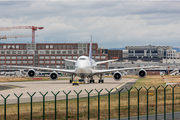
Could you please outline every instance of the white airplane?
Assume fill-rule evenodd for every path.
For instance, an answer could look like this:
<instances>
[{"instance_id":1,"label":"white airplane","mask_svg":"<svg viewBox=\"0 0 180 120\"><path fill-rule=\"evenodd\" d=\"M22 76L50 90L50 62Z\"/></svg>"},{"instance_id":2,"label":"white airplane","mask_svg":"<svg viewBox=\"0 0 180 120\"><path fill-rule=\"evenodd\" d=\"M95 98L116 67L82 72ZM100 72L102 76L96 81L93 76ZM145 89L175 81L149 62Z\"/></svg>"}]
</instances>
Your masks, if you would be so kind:
<instances>
[{"instance_id":1,"label":"white airplane","mask_svg":"<svg viewBox=\"0 0 180 120\"><path fill-rule=\"evenodd\" d=\"M90 82L94 83L94 81L93 76L98 75L100 75L99 83L104 82L104 81L102 78L103 74L106 73L110 73L115 72L113 75L114 80L118 81L121 80L122 76L121 72L119 71L132 70L138 69L139 70L138 74L141 78L145 77L147 73L146 73L145 69L154 68L158 68L161 66L154 66L140 67L124 68L120 69L116 69L98 70L96 69L98 64L99 64L116 61L117 59L116 60L112 60L96 62L92 59L92 39L91 41L89 53L89 57L85 56L81 56L76 60L78 61L74 60L64 59L67 61L74 62L75 64L75 69L73 70L60 69L48 68L37 67L23 66L6 66L9 67L22 68L29 69L26 76L33 77L36 75L36 71L34 70L45 70L52 71L50 74L50 79L52 80L56 80L58 77L58 73L56 72L61 72L71 74L70 84L72 82L73 78L73 76L78 76L82 78L80 79L84 79L86 77L91 80L88 82L92 83Z\"/></svg>"}]
</instances>

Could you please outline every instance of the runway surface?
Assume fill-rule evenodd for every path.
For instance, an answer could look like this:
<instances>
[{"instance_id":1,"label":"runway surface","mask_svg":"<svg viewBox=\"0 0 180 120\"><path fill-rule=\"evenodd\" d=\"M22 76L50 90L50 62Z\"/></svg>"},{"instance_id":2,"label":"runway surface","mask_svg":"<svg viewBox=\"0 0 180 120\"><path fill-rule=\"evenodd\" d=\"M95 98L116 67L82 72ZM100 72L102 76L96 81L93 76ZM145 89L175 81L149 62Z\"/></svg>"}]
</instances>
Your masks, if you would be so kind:
<instances>
[{"instance_id":1,"label":"runway surface","mask_svg":"<svg viewBox=\"0 0 180 120\"><path fill-rule=\"evenodd\" d=\"M57 100L62 100L66 98L64 92L69 93L67 92L71 91L69 94L69 99L72 99L77 97L76 92L75 94L74 89L78 94L82 89L82 91L79 96L82 97L87 97L88 93L84 90L91 91L93 88L93 90L90 94L91 96L95 96L97 95L96 88L99 92L99 90L103 89L100 95L107 94L107 91L104 89L110 90L113 88L112 92L116 92L116 88L119 89L122 87L125 87L130 88L137 80L138 79L123 78L119 81L116 81L112 78L104 78L104 83L98 83L98 78L95 78L95 83L85 84L79 84L79 86L72 86L72 84L68 82L70 81L68 80L48 81L40 81L20 82L12 82L0 83L0 94L2 94L5 98L9 93L10 95L7 99L7 104L12 104L17 103L17 97L13 94L15 93L18 97L22 92L23 94L20 98L20 103L23 103L30 102L30 97L27 93L27 92L31 95L35 92L36 92L34 96L33 97L33 102L37 102L42 101L43 98L41 94L39 93L46 94L44 93L48 92L46 96L45 95L45 100L48 101L54 100L54 95L51 93L53 92L56 94L59 90L60 92L57 96ZM0 104L4 104L4 100L0 95ZM5 88L2 87L7 87L7 89Z\"/></svg>"}]
</instances>

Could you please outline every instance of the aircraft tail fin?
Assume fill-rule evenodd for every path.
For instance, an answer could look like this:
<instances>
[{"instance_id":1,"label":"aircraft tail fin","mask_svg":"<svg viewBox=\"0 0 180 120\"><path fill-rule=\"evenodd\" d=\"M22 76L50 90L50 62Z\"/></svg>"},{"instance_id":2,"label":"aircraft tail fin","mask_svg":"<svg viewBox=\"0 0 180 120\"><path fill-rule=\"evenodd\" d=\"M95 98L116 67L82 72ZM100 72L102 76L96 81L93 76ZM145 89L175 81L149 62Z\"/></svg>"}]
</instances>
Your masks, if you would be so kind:
<instances>
[{"instance_id":1,"label":"aircraft tail fin","mask_svg":"<svg viewBox=\"0 0 180 120\"><path fill-rule=\"evenodd\" d=\"M89 52L89 58L92 59L92 34L91 36L91 40Z\"/></svg>"}]
</instances>

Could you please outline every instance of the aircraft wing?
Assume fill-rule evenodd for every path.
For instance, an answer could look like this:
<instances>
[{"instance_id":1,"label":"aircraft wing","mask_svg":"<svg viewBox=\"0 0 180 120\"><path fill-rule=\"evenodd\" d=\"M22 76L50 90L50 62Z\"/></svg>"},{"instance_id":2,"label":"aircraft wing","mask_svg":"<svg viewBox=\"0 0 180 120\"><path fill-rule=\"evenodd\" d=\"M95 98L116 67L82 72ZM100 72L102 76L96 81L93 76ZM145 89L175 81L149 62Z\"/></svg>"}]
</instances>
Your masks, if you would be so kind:
<instances>
[{"instance_id":1,"label":"aircraft wing","mask_svg":"<svg viewBox=\"0 0 180 120\"><path fill-rule=\"evenodd\" d=\"M115 60L110 60L104 61L96 62L96 64L100 64L110 62L117 61L119 59L113 59Z\"/></svg>"},{"instance_id":2,"label":"aircraft wing","mask_svg":"<svg viewBox=\"0 0 180 120\"><path fill-rule=\"evenodd\" d=\"M20 68L29 69L42 70L55 71L59 72L63 72L68 73L75 74L75 70L70 70L62 69L48 68L38 67L24 66L13 66L3 65L7 67Z\"/></svg>"},{"instance_id":3,"label":"aircraft wing","mask_svg":"<svg viewBox=\"0 0 180 120\"><path fill-rule=\"evenodd\" d=\"M144 67L135 67L127 68L115 69L101 70L93 70L94 75L95 74L108 73L119 71L131 70L140 69L145 69L156 68L160 68L163 66L148 66Z\"/></svg>"}]
</instances>

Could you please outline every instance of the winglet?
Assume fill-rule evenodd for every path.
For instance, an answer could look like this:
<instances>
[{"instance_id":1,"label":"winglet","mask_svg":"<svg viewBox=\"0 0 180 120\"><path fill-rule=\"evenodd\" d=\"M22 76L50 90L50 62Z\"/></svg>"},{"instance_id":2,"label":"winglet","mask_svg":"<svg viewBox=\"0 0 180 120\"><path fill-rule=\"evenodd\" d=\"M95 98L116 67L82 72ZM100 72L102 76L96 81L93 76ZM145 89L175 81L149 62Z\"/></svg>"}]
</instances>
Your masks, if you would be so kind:
<instances>
[{"instance_id":1,"label":"winglet","mask_svg":"<svg viewBox=\"0 0 180 120\"><path fill-rule=\"evenodd\" d=\"M89 58L92 59L92 34L91 36L91 40L89 52Z\"/></svg>"}]
</instances>

